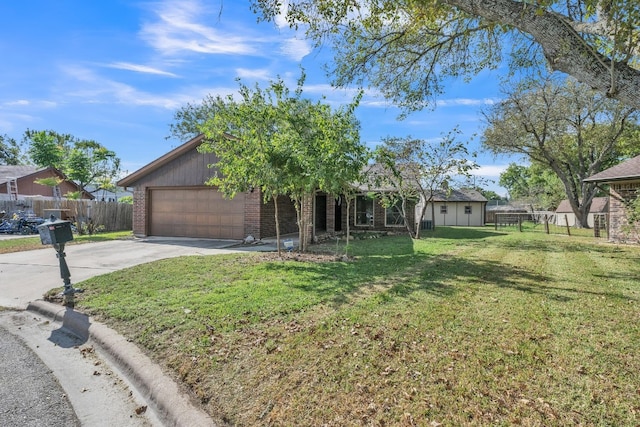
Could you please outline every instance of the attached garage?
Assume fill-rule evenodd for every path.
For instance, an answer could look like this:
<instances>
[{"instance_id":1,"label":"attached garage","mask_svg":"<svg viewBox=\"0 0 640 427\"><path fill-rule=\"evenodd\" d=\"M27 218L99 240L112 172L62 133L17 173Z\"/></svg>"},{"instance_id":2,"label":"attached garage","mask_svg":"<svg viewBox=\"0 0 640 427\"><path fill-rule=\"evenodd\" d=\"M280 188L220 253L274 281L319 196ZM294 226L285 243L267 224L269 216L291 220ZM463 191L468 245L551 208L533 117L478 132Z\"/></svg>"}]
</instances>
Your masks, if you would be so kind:
<instances>
[{"instance_id":1,"label":"attached garage","mask_svg":"<svg viewBox=\"0 0 640 427\"><path fill-rule=\"evenodd\" d=\"M244 228L245 194L239 194L232 199L225 199L220 192L210 186L203 188L158 188L149 190L149 235L158 236L239 239L246 237Z\"/></svg>"},{"instance_id":2,"label":"attached garage","mask_svg":"<svg viewBox=\"0 0 640 427\"><path fill-rule=\"evenodd\" d=\"M257 190L238 194L232 199L226 199L215 187L204 185L208 179L216 173L216 169L208 166L217 163L217 158L212 153L199 153L196 148L202 143L203 136L198 136L169 152L118 182L118 186L132 189L134 201L133 216L133 231L136 236L158 236L229 239L239 240L251 235L257 239L275 236L274 206L272 202L264 204L261 192ZM278 205L280 220L280 231L284 234L297 231L294 203L280 199Z\"/></svg>"}]
</instances>

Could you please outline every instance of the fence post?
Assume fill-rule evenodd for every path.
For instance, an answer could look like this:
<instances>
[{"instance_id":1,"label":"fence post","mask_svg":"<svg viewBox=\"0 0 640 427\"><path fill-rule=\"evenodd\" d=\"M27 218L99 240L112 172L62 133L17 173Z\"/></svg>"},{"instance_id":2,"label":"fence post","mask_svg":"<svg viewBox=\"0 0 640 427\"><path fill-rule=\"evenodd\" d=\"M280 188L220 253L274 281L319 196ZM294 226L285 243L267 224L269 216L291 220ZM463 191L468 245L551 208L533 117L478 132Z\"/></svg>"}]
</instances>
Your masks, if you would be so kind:
<instances>
[{"instance_id":1,"label":"fence post","mask_svg":"<svg viewBox=\"0 0 640 427\"><path fill-rule=\"evenodd\" d=\"M549 217L546 213L544 216L545 231L547 235L548 234L550 233L549 226Z\"/></svg>"},{"instance_id":2,"label":"fence post","mask_svg":"<svg viewBox=\"0 0 640 427\"><path fill-rule=\"evenodd\" d=\"M565 213L564 218L565 216L565 222L567 230L567 234L570 236L571 235L570 230L569 224L568 221L568 217Z\"/></svg>"}]
</instances>

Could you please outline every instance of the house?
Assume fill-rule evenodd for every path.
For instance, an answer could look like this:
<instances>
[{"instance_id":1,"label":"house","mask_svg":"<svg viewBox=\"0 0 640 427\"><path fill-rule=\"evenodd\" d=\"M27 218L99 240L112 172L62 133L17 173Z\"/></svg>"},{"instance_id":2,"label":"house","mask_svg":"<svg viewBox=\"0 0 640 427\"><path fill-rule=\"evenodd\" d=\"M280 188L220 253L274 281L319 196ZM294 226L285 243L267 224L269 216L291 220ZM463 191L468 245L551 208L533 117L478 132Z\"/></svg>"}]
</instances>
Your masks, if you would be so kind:
<instances>
[{"instance_id":1,"label":"house","mask_svg":"<svg viewBox=\"0 0 640 427\"><path fill-rule=\"evenodd\" d=\"M577 222L576 216L572 208L568 199L564 199L559 204L555 212L555 225L560 226L568 226L573 227L578 225ZM589 227L593 228L595 225L595 218L600 215L608 214L609 201L609 197L595 197L592 202L587 219Z\"/></svg>"},{"instance_id":2,"label":"house","mask_svg":"<svg viewBox=\"0 0 640 427\"><path fill-rule=\"evenodd\" d=\"M433 196L426 209L424 216L421 220L422 228L429 228L430 223L436 226L484 226L486 217L486 207L488 200L478 191L471 189L453 189L448 191L438 191L434 192ZM424 204L423 200L417 207L417 216L419 216L419 210Z\"/></svg>"},{"instance_id":3,"label":"house","mask_svg":"<svg viewBox=\"0 0 640 427\"><path fill-rule=\"evenodd\" d=\"M259 190L238 194L232 199L225 198L217 188L205 185L206 181L215 174L216 169L208 166L216 163L217 159L213 153L198 153L197 148L203 141L203 135L199 135L174 149L117 182L118 186L133 190L133 231L136 236L158 236L233 239L240 240L250 235L257 239L276 236L274 202L263 204L263 196ZM297 231L295 208L291 201L280 198L278 204L281 234L291 233Z\"/></svg>"},{"instance_id":4,"label":"house","mask_svg":"<svg viewBox=\"0 0 640 427\"><path fill-rule=\"evenodd\" d=\"M263 196L258 189L237 195L232 199L226 199L217 188L204 184L217 170L208 166L215 164L217 159L213 153L199 153L196 148L203 142L203 135L199 135L174 149L119 181L117 185L133 191L133 231L136 236L163 236L229 239L243 239L250 235L257 239L276 236L274 202L263 203ZM335 196L320 192L308 197L303 204L302 213L310 227L306 232L308 237L313 238L320 234L345 231L348 220L352 230L403 230L404 226L393 207L386 210L376 198L371 198L369 189L363 188L351 205L348 219L345 196ZM280 197L278 203L280 234L294 233L298 231L295 207L291 200ZM413 224L413 212L410 218Z\"/></svg>"},{"instance_id":5,"label":"house","mask_svg":"<svg viewBox=\"0 0 640 427\"><path fill-rule=\"evenodd\" d=\"M609 202L609 239L616 242L624 242L631 241L640 242L640 223L629 224L626 205L640 195L640 155L635 157L585 179L584 182L591 182L608 185L610 197Z\"/></svg>"},{"instance_id":6,"label":"house","mask_svg":"<svg viewBox=\"0 0 640 427\"><path fill-rule=\"evenodd\" d=\"M54 167L40 168L35 166L23 165L13 166L0 165L0 199L13 200L36 196L53 198L58 197L63 197L68 193L80 191L82 199L93 199L94 197L89 193L85 191L74 182L70 180L60 171ZM55 187L36 183L35 181L46 178L56 178L62 181Z\"/></svg>"}]
</instances>

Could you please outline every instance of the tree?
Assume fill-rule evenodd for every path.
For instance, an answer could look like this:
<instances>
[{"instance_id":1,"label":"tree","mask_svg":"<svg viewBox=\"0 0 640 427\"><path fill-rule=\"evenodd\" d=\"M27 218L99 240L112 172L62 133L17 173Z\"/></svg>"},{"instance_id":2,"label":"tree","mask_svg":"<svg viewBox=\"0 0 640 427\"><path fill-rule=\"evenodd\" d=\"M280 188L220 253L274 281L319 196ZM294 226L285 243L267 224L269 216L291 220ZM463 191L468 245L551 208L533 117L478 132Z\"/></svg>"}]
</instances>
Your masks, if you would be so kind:
<instances>
[{"instance_id":1,"label":"tree","mask_svg":"<svg viewBox=\"0 0 640 427\"><path fill-rule=\"evenodd\" d=\"M507 169L500 174L499 184L507 189L512 200L517 200L528 203L537 209L548 210L553 210L559 205L560 201L566 197L563 184L554 172L548 168L538 163L534 163L529 166L525 166L511 163Z\"/></svg>"},{"instance_id":2,"label":"tree","mask_svg":"<svg viewBox=\"0 0 640 427\"><path fill-rule=\"evenodd\" d=\"M442 92L445 79L461 77L469 78L485 68L498 68L503 58L503 47L511 57L514 68L545 64L548 68L568 74L604 95L615 98L632 107L640 107L640 72L638 68L640 29L640 7L636 0L435 0L289 0L286 16L292 27L303 26L307 35L319 45L328 41L334 49L333 71L337 86L359 81L369 83L380 89L388 98L410 109L423 108ZM273 20L282 12L282 0L252 0L252 7L262 19Z\"/></svg>"},{"instance_id":3,"label":"tree","mask_svg":"<svg viewBox=\"0 0 640 427\"><path fill-rule=\"evenodd\" d=\"M6 135L0 135L0 165L19 165L22 161L22 157L19 145L14 139Z\"/></svg>"},{"instance_id":4,"label":"tree","mask_svg":"<svg viewBox=\"0 0 640 427\"><path fill-rule=\"evenodd\" d=\"M106 187L112 188L113 183L120 171L120 160L113 151L107 149L96 141L79 139L69 134L63 134L50 130L41 131L27 130L24 135L23 141L28 146L27 153L31 161L40 167L53 167L64 173L66 177L74 181L83 189L89 185L94 185L97 191Z\"/></svg>"},{"instance_id":5,"label":"tree","mask_svg":"<svg viewBox=\"0 0 640 427\"><path fill-rule=\"evenodd\" d=\"M27 153L31 161L40 167L51 167L62 170L65 157L69 150L72 142L74 138L68 134L60 134L51 130L42 131L26 130L24 134L23 141L28 146Z\"/></svg>"},{"instance_id":6,"label":"tree","mask_svg":"<svg viewBox=\"0 0 640 427\"><path fill-rule=\"evenodd\" d=\"M588 228L587 217L591 203L598 190L594 183L582 183L584 179L602 170L617 161L621 142L628 133L636 131L637 112L633 109L597 93L572 80L559 83L550 79L541 82L532 80L527 86L519 85L514 88L504 88L505 100L484 113L487 125L483 137L483 145L496 154L518 154L552 171L562 183L579 224Z\"/></svg>"},{"instance_id":7,"label":"tree","mask_svg":"<svg viewBox=\"0 0 640 427\"><path fill-rule=\"evenodd\" d=\"M420 235L420 227L414 230L414 225L407 222L407 207L412 200L421 200L423 203L417 219L422 219L430 202L432 209L432 218L435 218L433 199L437 191L447 191L453 188L454 178L469 177L471 170L478 167L475 162L468 160L476 155L470 154L465 144L455 141L459 131L456 129L443 137L439 143L433 144L427 141L410 137L400 138L387 138L383 140L383 144L377 149L374 157L377 164L381 166L383 170L377 176L377 184L388 184L393 190L379 193L387 207L400 205L406 228L412 237L417 239Z\"/></svg>"},{"instance_id":8,"label":"tree","mask_svg":"<svg viewBox=\"0 0 640 427\"><path fill-rule=\"evenodd\" d=\"M79 140L74 142L73 148L69 150L63 170L68 177L78 183L80 187L84 188L90 184L96 185L96 191L101 190L112 190L116 187L112 184L117 177L120 170L120 160L114 151L109 150L97 142L92 140Z\"/></svg>"},{"instance_id":9,"label":"tree","mask_svg":"<svg viewBox=\"0 0 640 427\"><path fill-rule=\"evenodd\" d=\"M204 134L205 140L198 150L215 153L217 172L207 183L217 186L226 197L234 197L237 193L260 189L265 202L273 200L276 207L276 236L279 243L278 210L278 196L288 196L294 201L298 216L301 250L306 248L306 222L302 213L304 203L313 202L309 196L321 191L336 195L357 177L368 158L366 147L359 141L359 124L353 115L360 97L346 107L334 110L320 101L315 102L302 98L304 73L298 82L297 90L292 94L281 79L271 82L266 89L250 88L239 81L239 101L232 95L225 97L208 97L199 105L188 105L176 113L176 124L172 125L173 136L191 135L193 131Z\"/></svg>"}]
</instances>

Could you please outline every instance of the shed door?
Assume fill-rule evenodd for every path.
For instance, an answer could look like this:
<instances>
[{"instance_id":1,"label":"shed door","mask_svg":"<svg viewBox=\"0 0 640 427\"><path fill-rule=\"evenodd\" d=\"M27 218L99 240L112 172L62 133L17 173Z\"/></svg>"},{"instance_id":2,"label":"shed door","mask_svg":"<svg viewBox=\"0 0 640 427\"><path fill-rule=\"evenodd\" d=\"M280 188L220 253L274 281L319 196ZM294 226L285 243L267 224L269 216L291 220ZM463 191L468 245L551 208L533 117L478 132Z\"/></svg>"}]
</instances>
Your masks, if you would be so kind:
<instances>
[{"instance_id":1,"label":"shed door","mask_svg":"<svg viewBox=\"0 0 640 427\"><path fill-rule=\"evenodd\" d=\"M157 236L210 238L231 239L244 239L244 221L245 199L244 194L238 194L231 200L223 198L221 193L212 188L174 188L170 189L155 189L150 191L150 203L149 234Z\"/></svg>"}]
</instances>

